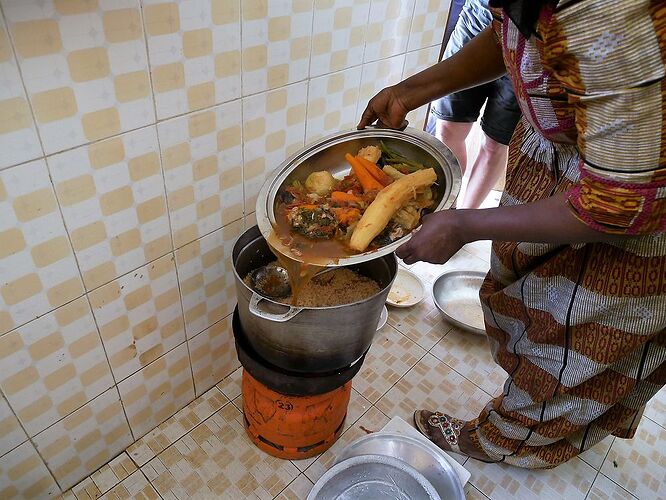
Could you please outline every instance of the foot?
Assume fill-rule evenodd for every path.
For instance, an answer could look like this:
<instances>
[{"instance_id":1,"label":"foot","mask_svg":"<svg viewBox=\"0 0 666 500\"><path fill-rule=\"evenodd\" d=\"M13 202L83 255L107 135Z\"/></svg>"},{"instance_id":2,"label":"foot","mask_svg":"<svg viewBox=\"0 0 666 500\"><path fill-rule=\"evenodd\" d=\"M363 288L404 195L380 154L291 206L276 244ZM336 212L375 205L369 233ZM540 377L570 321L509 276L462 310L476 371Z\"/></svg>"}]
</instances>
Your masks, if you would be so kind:
<instances>
[{"instance_id":1,"label":"foot","mask_svg":"<svg viewBox=\"0 0 666 500\"><path fill-rule=\"evenodd\" d=\"M469 436L468 424L461 420L449 416L440 412L432 412L425 410L417 410L414 414L414 421L416 428L432 442L445 451L452 452L465 456L471 457L486 462L492 462L489 457L474 445Z\"/></svg>"}]
</instances>

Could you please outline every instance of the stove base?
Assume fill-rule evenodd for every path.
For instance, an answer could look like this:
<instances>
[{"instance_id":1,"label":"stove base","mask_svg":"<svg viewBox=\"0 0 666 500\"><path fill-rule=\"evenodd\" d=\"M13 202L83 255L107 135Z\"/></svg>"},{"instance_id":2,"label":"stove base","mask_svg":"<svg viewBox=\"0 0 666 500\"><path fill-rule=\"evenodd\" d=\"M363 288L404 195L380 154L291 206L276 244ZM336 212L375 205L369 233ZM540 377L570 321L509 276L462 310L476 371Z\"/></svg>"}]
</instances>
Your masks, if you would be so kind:
<instances>
[{"instance_id":1,"label":"stove base","mask_svg":"<svg viewBox=\"0 0 666 500\"><path fill-rule=\"evenodd\" d=\"M268 454L283 459L305 459L318 455L332 446L342 433L351 393L351 380L333 391L313 396L290 396L273 391L254 378L244 368L242 379L243 409L246 432L255 445Z\"/></svg>"}]
</instances>

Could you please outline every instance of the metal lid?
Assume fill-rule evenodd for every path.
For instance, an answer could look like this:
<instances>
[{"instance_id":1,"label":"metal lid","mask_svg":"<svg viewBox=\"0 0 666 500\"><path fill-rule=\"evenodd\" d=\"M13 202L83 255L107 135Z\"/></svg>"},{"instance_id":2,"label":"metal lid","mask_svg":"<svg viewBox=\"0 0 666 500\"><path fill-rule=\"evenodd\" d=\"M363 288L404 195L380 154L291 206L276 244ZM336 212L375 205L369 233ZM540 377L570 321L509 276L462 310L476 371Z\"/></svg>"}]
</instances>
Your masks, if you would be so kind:
<instances>
[{"instance_id":1,"label":"metal lid","mask_svg":"<svg viewBox=\"0 0 666 500\"><path fill-rule=\"evenodd\" d=\"M409 128L403 131L375 128L367 128L363 130L353 130L337 133L319 140L302 149L283 162L261 188L256 204L257 223L264 238L268 239L276 222L275 213L277 195L283 187L297 180L304 181L310 173L326 169L338 178L351 170L344 158L345 153L355 153L363 147L370 145L378 145L381 140L393 149L412 159L435 169L438 179L435 188L435 211L450 208L459 193L462 177L461 169L455 156L443 143L434 137L420 130ZM410 233L388 245L375 250L342 258L330 266L348 266L374 259L391 253L410 239ZM287 249L276 249L286 254ZM289 254L290 258L298 260L294 255Z\"/></svg>"}]
</instances>

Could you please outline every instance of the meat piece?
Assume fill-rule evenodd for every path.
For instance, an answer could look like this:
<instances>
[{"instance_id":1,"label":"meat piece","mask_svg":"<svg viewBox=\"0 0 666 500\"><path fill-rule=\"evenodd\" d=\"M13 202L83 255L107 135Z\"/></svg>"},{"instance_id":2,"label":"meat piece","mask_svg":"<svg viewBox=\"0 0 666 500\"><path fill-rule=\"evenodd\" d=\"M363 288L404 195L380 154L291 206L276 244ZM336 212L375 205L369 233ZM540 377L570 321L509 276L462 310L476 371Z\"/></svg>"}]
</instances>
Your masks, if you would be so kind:
<instances>
[{"instance_id":1,"label":"meat piece","mask_svg":"<svg viewBox=\"0 0 666 500\"><path fill-rule=\"evenodd\" d=\"M294 231L312 239L330 239L334 237L338 228L338 222L332 213L328 210L322 207L304 207L302 206L291 209L287 214L288 220Z\"/></svg>"}]
</instances>

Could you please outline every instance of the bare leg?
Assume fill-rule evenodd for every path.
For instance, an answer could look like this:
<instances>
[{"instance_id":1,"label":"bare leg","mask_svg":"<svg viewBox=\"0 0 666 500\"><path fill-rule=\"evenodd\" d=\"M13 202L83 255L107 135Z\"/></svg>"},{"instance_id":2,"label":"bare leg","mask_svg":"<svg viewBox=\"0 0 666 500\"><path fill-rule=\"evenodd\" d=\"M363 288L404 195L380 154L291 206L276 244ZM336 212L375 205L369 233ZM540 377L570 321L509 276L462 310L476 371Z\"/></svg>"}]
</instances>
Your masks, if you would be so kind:
<instances>
[{"instance_id":1,"label":"bare leg","mask_svg":"<svg viewBox=\"0 0 666 500\"><path fill-rule=\"evenodd\" d=\"M508 156L508 146L502 144L483 134L483 139L476 160L470 168L469 180L464 198L457 206L462 209L479 208L492 189L500 178L505 175Z\"/></svg>"},{"instance_id":2,"label":"bare leg","mask_svg":"<svg viewBox=\"0 0 666 500\"><path fill-rule=\"evenodd\" d=\"M466 139L474 123L454 122L437 119L436 126L435 136L450 148L459 161L463 174L465 173L467 162Z\"/></svg>"}]
</instances>

